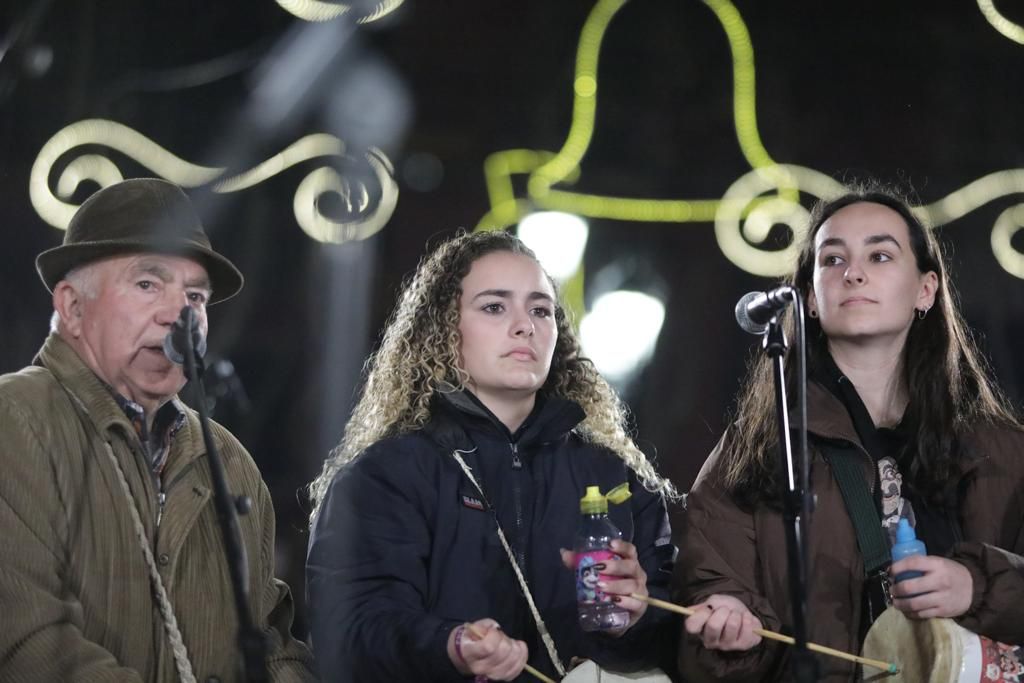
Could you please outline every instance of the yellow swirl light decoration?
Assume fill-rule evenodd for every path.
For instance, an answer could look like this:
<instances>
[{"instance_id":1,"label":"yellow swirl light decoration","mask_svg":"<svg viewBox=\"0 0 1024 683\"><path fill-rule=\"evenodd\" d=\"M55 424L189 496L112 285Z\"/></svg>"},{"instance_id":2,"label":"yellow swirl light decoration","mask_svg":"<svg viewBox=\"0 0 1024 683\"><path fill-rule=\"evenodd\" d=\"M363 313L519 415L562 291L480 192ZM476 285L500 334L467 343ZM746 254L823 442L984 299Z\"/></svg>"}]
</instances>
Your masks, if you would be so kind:
<instances>
[{"instance_id":1,"label":"yellow swirl light decoration","mask_svg":"<svg viewBox=\"0 0 1024 683\"><path fill-rule=\"evenodd\" d=\"M828 175L802 166L775 163L763 145L756 125L754 53L748 29L731 0L703 0L716 16L728 38L733 66L734 125L740 148L752 170L734 181L720 199L668 200L619 197L579 193L556 188L555 184L575 182L580 172L579 165L593 137L596 110L598 53L605 31L625 0L599 0L584 25L577 52L572 123L560 152L521 149L497 151L486 158L484 168L491 208L480 220L476 229L498 229L517 223L525 214L538 209L563 211L586 217L626 221L677 223L714 222L716 239L726 258L749 273L776 278L791 271L808 216L800 198L829 198L846 189ZM934 227L940 227L997 198L1024 193L1024 169L1010 169L982 177L934 203L914 209ZM1011 238L1024 227L1020 206L1002 212L991 234L992 251L1002 267L1014 276L1024 278L1024 254L1012 247ZM990 0L978 0L983 13L1002 34L1024 43L1024 30L998 13ZM775 250L762 247L773 226L784 225L790 229L791 239L784 248ZM569 282L573 297L571 308L582 311L582 268ZM527 198L517 198L513 179L517 175L528 175Z\"/></svg>"},{"instance_id":2,"label":"yellow swirl light decoration","mask_svg":"<svg viewBox=\"0 0 1024 683\"><path fill-rule=\"evenodd\" d=\"M578 45L575 71L572 121L569 132L561 150L552 158L532 173L529 182L529 193L535 197L543 197L551 186L565 179L578 165L590 144L594 129L597 95L598 57L602 41L609 24L626 0L599 0L585 22Z\"/></svg>"},{"instance_id":3,"label":"yellow swirl light decoration","mask_svg":"<svg viewBox=\"0 0 1024 683\"><path fill-rule=\"evenodd\" d=\"M779 277L792 271L797 254L798 245L806 231L808 215L802 205L781 196L758 202L758 196L777 189L776 176L765 176L765 169L755 169L734 182L724 195L720 211L715 220L716 238L723 253L729 260L747 272L768 277ZM987 175L931 204L914 207L914 212L932 228L945 226L988 203L1003 197L1024 194L1024 169L1010 169ZM1012 248L1011 241L1017 231L1024 229L1024 215L1019 206L1003 212L997 221L991 235L992 250L999 264L1010 274L1024 279L1024 254ZM846 188L829 176L809 168L793 165L783 165L777 168L792 178L802 191L817 199L828 199L844 192ZM767 238L772 225L783 224L791 229L792 239L786 248L776 251L767 251L757 247Z\"/></svg>"},{"instance_id":4,"label":"yellow swirl light decoration","mask_svg":"<svg viewBox=\"0 0 1024 683\"><path fill-rule=\"evenodd\" d=\"M552 158L554 153L522 149L514 149L491 154L484 161L486 183L491 209L487 216L481 219L479 227L495 229L507 226L517 222L525 215L521 210L520 204L526 205L528 203L516 200L512 177L516 174L525 174L530 172Z\"/></svg>"},{"instance_id":5,"label":"yellow swirl light decoration","mask_svg":"<svg viewBox=\"0 0 1024 683\"><path fill-rule=\"evenodd\" d=\"M1009 20L998 11L995 6L993 0L978 0L979 7L983 15L996 30L1003 35L1011 40L1024 45L1024 27Z\"/></svg>"},{"instance_id":6,"label":"yellow swirl light decoration","mask_svg":"<svg viewBox=\"0 0 1024 683\"><path fill-rule=\"evenodd\" d=\"M342 3L325 2L317 0L275 0L280 7L297 17L306 21L315 22L326 22L341 16L352 9L349 5ZM360 24L371 23L391 13L403 4L404 0L385 0L378 3L372 12L356 21Z\"/></svg>"},{"instance_id":7,"label":"yellow swirl light decoration","mask_svg":"<svg viewBox=\"0 0 1024 683\"><path fill-rule=\"evenodd\" d=\"M740 148L744 156L753 168L775 164L762 143L757 127L754 55L752 42L747 28L735 6L727 0L705 0L705 4L712 10L722 26L727 36L733 64L734 123Z\"/></svg>"},{"instance_id":8,"label":"yellow swirl light decoration","mask_svg":"<svg viewBox=\"0 0 1024 683\"><path fill-rule=\"evenodd\" d=\"M354 186L333 168L325 167L313 171L301 182L294 197L293 208L300 226L312 238L321 242L338 243L365 239L381 230L393 214L398 198L397 184L393 181L394 171L388 159L378 153L367 154L367 160L378 178L388 178L390 182L381 184L381 196L376 206L368 216L360 215L369 207L370 200L364 184ZM341 197L350 212L361 216L358 221L333 221L318 210L318 199L328 193L334 193Z\"/></svg>"},{"instance_id":9,"label":"yellow swirl light decoration","mask_svg":"<svg viewBox=\"0 0 1024 683\"><path fill-rule=\"evenodd\" d=\"M613 17L624 4L623 0L600 0L589 15L580 37L574 81L574 103L571 127L563 147L553 158L530 171L528 194L535 205L545 209L566 211L590 217L647 222L705 222L712 219L719 203L717 199L663 200L600 196L553 189L552 185L564 181L570 171L576 171L592 139L596 110L598 56L603 37ZM749 33L736 8L729 0L706 0L727 35L732 56L734 83L734 121L741 150L752 168L775 169L777 186L794 198L795 182L777 167L762 143L757 128L755 98L755 78L753 49ZM509 211L498 211L492 195L492 211L480 225L491 225L491 221L510 224L519 219ZM511 180L497 180L502 173L497 163L484 164L489 187L499 183L511 188ZM514 199L506 196L501 200L508 207L515 207ZM490 156L489 160L504 154L500 152ZM525 150L515 150L520 158Z\"/></svg>"},{"instance_id":10,"label":"yellow swirl light decoration","mask_svg":"<svg viewBox=\"0 0 1024 683\"><path fill-rule=\"evenodd\" d=\"M714 220L716 241L727 259L742 269L753 274L769 277L778 277L791 271L796 259L798 244L806 229L808 213L798 201L782 195L759 202L757 197L776 190L780 171L804 191L818 198L839 195L845 187L827 175L802 166L785 165L778 168L755 169L740 177L726 190ZM772 226L782 224L790 228L792 238L786 248L776 251L768 251L757 247L768 238Z\"/></svg>"},{"instance_id":11,"label":"yellow swirl light decoration","mask_svg":"<svg viewBox=\"0 0 1024 683\"><path fill-rule=\"evenodd\" d=\"M917 213L934 227L942 226L958 219L984 205L999 198L1016 195L1024 195L1024 169L1019 168L995 172L978 179L935 202L917 209ZM1019 204L1002 212L994 224L990 237L990 243L994 256L1001 267L1013 276L1024 279L1024 254L1013 247L1011 240L1016 233L1024 228L1024 204Z\"/></svg>"},{"instance_id":12,"label":"yellow swirl light decoration","mask_svg":"<svg viewBox=\"0 0 1024 683\"><path fill-rule=\"evenodd\" d=\"M935 227L954 221L990 202L1001 197L1016 194L1024 194L1024 169L1010 169L986 175L951 193L944 198L918 209L918 213Z\"/></svg>"},{"instance_id":13,"label":"yellow swirl light decoration","mask_svg":"<svg viewBox=\"0 0 1024 683\"><path fill-rule=\"evenodd\" d=\"M715 219L716 238L724 255L737 266L750 273L767 277L780 277L792 271L797 254L798 245L806 231L808 215L802 205L781 196L759 201L758 197L777 188L777 176L766 174L765 169L755 169L733 183L723 197L721 209ZM987 175L931 204L915 207L913 211L933 229L945 226L988 203L1003 197L1024 194L1024 169L1010 169ZM997 221L991 235L992 250L999 264L1010 274L1024 279L1024 254L1012 248L1011 241L1017 231L1024 229L1024 215L1018 206L1003 212ZM798 165L781 165L776 169L790 176L803 192L816 199L827 199L843 193L847 188L826 174ZM758 248L768 236L771 226L780 224L790 228L792 239L785 249L769 251Z\"/></svg>"},{"instance_id":14,"label":"yellow swirl light decoration","mask_svg":"<svg viewBox=\"0 0 1024 683\"><path fill-rule=\"evenodd\" d=\"M609 24L627 0L599 0L585 22L577 50L574 84L574 95L572 119L569 132L561 150L531 173L528 182L528 191L535 200L549 196L552 185L562 181L577 172L581 160L589 146L594 130L597 96L598 59L602 40ZM561 295L563 304L570 312L572 320L577 323L582 320L585 310L584 291L584 265L582 259L576 272L563 284ZM569 212L580 214L575 207Z\"/></svg>"},{"instance_id":15,"label":"yellow swirl light decoration","mask_svg":"<svg viewBox=\"0 0 1024 683\"><path fill-rule=\"evenodd\" d=\"M1002 212L997 219L991 234L991 247L998 262L1005 270L1016 277L1024 279L1024 254L1014 249L1011 244L1012 237L1019 231L1024 230L1024 204L1019 204Z\"/></svg>"},{"instance_id":16,"label":"yellow swirl light decoration","mask_svg":"<svg viewBox=\"0 0 1024 683\"><path fill-rule=\"evenodd\" d=\"M29 184L30 201L42 220L59 229L65 229L78 206L64 200L71 197L81 182L90 180L104 187L122 180L123 176L115 163L105 156L93 153L84 154L68 162L56 180L56 195L50 188L50 176L57 162L75 148L86 145L104 146L123 154L168 180L184 187L196 187L214 182L226 169L198 165L185 161L133 129L117 122L103 119L88 119L71 124L57 133L43 145L31 169ZM249 188L296 165L316 158L345 156L344 141L327 134L312 134L299 139L277 154L241 174L220 180L212 187L216 192L227 193ZM381 187L381 200L370 216L360 219L368 225L339 224L337 235L367 235L377 231L390 217L397 201L397 188L390 163L379 150L371 150L366 159ZM296 192L295 215L300 227L311 236L334 234L323 227L333 222L320 214L316 207L320 193L337 191L341 184L315 170L317 181L304 180ZM307 203L299 206L299 195Z\"/></svg>"},{"instance_id":17,"label":"yellow swirl light decoration","mask_svg":"<svg viewBox=\"0 0 1024 683\"><path fill-rule=\"evenodd\" d=\"M552 188L556 184L567 180L579 173L579 165L592 139L596 112L598 56L603 37L612 19L624 4L624 0L600 0L589 15L580 37L574 80L574 103L571 127L561 150L552 156L550 152L526 150L508 150L491 154L485 162L485 172L492 208L477 224L480 229L503 227L517 222L531 205L548 210L560 210L587 217L644 222L710 222L720 207L719 199L669 200L617 197L581 193ZM734 119L741 150L752 167L765 169L774 174L776 186L791 198L795 197L795 180L784 173L782 167L776 165L761 142L756 123L753 47L747 29L734 5L728 0L706 0L728 37L733 63L734 87ZM511 176L518 173L529 173L528 201L515 199Z\"/></svg>"}]
</instances>

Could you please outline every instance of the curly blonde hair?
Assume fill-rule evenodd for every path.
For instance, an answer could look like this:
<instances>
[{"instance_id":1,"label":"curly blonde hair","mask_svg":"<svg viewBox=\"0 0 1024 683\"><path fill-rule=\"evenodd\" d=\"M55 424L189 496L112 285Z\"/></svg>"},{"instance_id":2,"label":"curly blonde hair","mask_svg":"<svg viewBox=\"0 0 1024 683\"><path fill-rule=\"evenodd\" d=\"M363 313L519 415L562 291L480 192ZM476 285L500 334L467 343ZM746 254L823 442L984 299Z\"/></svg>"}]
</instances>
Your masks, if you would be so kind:
<instances>
[{"instance_id":1,"label":"curly blonde hair","mask_svg":"<svg viewBox=\"0 0 1024 683\"><path fill-rule=\"evenodd\" d=\"M321 473L309 486L313 508L311 519L315 519L328 488L338 471L376 441L417 430L429 422L432 397L443 388L462 390L470 379L460 360L459 305L462 281L476 260L493 252L512 252L537 260L533 252L514 235L501 230L471 233L460 232L424 258L401 292L397 305L386 326L379 349L369 357L364 368L365 382L341 441L325 461ZM587 441L612 450L632 469L647 489L673 499L679 496L671 482L659 475L628 434L626 407L588 359L581 356L578 340L563 307L556 305L555 314L557 337L550 370L542 389L547 394L577 402L587 415L576 431Z\"/></svg>"}]
</instances>

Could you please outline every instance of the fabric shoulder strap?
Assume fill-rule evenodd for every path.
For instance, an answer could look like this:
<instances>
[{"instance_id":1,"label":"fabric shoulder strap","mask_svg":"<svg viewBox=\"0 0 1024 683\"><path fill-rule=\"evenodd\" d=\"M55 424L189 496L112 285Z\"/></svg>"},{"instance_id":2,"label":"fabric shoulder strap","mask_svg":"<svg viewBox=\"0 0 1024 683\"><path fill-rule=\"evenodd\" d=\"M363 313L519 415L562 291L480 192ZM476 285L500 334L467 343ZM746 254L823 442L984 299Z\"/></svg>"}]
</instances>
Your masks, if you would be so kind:
<instances>
[{"instance_id":1,"label":"fabric shoulder strap","mask_svg":"<svg viewBox=\"0 0 1024 683\"><path fill-rule=\"evenodd\" d=\"M871 492L864 480L860 454L854 450L841 448L825 443L822 447L823 456L830 467L841 492L847 511L855 530L858 544L863 558L865 575L869 577L890 564L891 558L889 544L882 530L882 523Z\"/></svg>"}]
</instances>

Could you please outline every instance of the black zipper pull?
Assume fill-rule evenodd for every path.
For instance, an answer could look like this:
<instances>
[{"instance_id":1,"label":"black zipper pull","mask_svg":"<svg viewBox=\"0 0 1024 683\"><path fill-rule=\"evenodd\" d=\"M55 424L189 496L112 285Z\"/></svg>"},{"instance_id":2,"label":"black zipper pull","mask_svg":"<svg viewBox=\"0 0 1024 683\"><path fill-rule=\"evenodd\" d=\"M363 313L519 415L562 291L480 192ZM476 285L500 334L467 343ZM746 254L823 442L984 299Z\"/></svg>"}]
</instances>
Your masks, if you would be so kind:
<instances>
[{"instance_id":1,"label":"black zipper pull","mask_svg":"<svg viewBox=\"0 0 1024 683\"><path fill-rule=\"evenodd\" d=\"M512 454L512 466L514 470L520 470L522 467L522 462L518 454L518 448L516 443L510 443Z\"/></svg>"}]
</instances>

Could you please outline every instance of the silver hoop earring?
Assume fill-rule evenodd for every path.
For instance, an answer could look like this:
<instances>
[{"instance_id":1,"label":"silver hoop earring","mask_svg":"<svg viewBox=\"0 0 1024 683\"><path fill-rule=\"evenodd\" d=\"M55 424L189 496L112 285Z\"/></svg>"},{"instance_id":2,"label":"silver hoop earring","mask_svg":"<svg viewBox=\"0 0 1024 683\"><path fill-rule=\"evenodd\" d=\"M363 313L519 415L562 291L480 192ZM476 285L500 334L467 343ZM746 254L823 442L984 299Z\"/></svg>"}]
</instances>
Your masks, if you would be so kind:
<instances>
[{"instance_id":1,"label":"silver hoop earring","mask_svg":"<svg viewBox=\"0 0 1024 683\"><path fill-rule=\"evenodd\" d=\"M917 318L920 320L924 320L928 313L931 308L924 308L922 309L916 309Z\"/></svg>"},{"instance_id":2,"label":"silver hoop earring","mask_svg":"<svg viewBox=\"0 0 1024 683\"><path fill-rule=\"evenodd\" d=\"M808 311L808 315L813 319L817 319L818 317L818 313L815 309L811 309Z\"/></svg>"}]
</instances>

